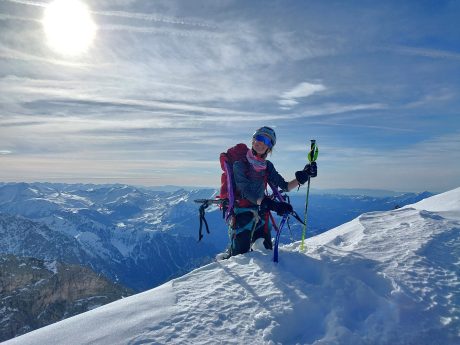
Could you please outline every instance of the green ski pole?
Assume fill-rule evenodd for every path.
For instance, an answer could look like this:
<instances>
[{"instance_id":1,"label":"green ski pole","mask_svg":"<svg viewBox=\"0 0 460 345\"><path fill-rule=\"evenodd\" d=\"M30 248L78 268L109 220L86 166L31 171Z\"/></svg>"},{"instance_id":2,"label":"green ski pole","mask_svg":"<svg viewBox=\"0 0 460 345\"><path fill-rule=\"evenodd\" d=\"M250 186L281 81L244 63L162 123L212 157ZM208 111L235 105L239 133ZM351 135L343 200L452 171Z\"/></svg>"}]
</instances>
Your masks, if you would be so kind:
<instances>
[{"instance_id":1,"label":"green ski pole","mask_svg":"<svg viewBox=\"0 0 460 345\"><path fill-rule=\"evenodd\" d=\"M304 216L304 223L303 227L301 243L300 250L303 251L304 249L304 242L306 234L307 226L307 221L308 203L309 199L310 181L310 176L308 179L307 186L307 190L305 207ZM316 140L311 140L310 150L308 154L308 160L310 163L316 161L319 152L316 144Z\"/></svg>"}]
</instances>

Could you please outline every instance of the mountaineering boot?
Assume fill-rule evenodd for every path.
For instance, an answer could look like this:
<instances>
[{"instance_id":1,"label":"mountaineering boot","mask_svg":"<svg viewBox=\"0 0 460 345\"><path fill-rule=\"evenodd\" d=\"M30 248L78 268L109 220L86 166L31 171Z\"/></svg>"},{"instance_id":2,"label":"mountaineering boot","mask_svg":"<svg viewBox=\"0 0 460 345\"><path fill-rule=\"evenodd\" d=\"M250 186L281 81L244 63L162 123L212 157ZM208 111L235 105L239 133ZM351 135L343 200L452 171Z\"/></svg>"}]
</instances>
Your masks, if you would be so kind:
<instances>
[{"instance_id":1,"label":"mountaineering boot","mask_svg":"<svg viewBox=\"0 0 460 345\"><path fill-rule=\"evenodd\" d=\"M229 248L224 252L220 253L216 255L215 259L217 260L215 261L220 261L228 259L231 257L231 249Z\"/></svg>"}]
</instances>

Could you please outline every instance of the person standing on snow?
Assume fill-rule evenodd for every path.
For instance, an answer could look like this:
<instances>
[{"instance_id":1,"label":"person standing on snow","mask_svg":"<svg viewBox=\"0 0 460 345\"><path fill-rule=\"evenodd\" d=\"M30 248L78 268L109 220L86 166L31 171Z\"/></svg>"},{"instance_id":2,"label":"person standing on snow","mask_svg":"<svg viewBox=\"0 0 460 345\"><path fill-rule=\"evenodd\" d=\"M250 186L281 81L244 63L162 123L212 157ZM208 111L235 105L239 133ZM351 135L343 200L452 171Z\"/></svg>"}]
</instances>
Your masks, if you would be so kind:
<instances>
[{"instance_id":1,"label":"person standing on snow","mask_svg":"<svg viewBox=\"0 0 460 345\"><path fill-rule=\"evenodd\" d=\"M240 195L238 202L234 209L235 217L231 226L232 230L230 247L228 253L228 257L248 252L252 243L259 238L264 238L264 245L266 249L272 249L271 228L269 221L269 211L273 211L280 215L293 212L292 206L288 203L275 201L265 195L265 190L268 183L287 192L305 183L311 177L317 177L317 167L315 162L306 165L304 169L295 173L296 178L288 182L277 172L273 164L266 158L276 144L276 134L272 128L265 126L256 130L252 137L252 148L248 150L245 159L234 162L233 167L233 175L236 188L236 193Z\"/></svg>"}]
</instances>

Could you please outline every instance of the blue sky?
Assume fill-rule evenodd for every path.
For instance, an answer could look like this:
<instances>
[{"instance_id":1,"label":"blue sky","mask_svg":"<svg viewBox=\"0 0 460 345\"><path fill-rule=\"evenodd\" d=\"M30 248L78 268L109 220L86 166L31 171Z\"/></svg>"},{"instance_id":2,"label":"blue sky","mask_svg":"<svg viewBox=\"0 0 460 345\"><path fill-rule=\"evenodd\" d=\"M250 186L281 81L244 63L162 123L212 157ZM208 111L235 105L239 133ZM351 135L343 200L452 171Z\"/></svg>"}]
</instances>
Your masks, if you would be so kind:
<instances>
[{"instance_id":1,"label":"blue sky","mask_svg":"<svg viewBox=\"0 0 460 345\"><path fill-rule=\"evenodd\" d=\"M443 191L460 186L460 48L460 1L242 1L222 0L170 1L100 0L87 3L97 28L95 39L85 53L75 56L63 55L47 46L42 21L47 2L29 0L0 0L0 181L116 182L140 185L175 185L217 186L220 179L219 153L235 143L250 142L253 131L263 125L274 126L278 136L278 143L270 159L287 180L305 164L309 139L316 139L320 148L319 175L313 182L316 188L370 188L403 191Z\"/></svg>"}]
</instances>

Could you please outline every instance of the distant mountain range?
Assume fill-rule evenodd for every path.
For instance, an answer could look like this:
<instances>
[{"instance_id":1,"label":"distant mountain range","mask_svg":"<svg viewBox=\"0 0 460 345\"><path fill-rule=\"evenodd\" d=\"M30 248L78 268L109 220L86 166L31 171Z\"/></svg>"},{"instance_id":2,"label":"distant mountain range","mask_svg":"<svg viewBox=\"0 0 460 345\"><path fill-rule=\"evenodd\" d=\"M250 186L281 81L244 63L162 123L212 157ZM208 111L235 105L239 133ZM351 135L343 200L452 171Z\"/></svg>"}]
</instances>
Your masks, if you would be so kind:
<instances>
[{"instance_id":1,"label":"distant mountain range","mask_svg":"<svg viewBox=\"0 0 460 345\"><path fill-rule=\"evenodd\" d=\"M0 252L49 260L56 260L68 263L85 265L115 281L138 291L145 290L186 272L210 260L218 250L209 243L197 243L191 236L190 220L195 218L196 209L192 199L208 197L213 193L209 190L194 191L156 192L123 185L104 186L52 184L42 183L38 184L16 183L0 186Z\"/></svg>"},{"instance_id":2,"label":"distant mountain range","mask_svg":"<svg viewBox=\"0 0 460 345\"><path fill-rule=\"evenodd\" d=\"M326 194L343 195L356 196L358 195L374 197L395 197L399 196L403 194L412 194L408 192L400 192L389 190L374 189L352 188L347 188L325 189L318 189L312 188L312 191L317 194Z\"/></svg>"},{"instance_id":3,"label":"distant mountain range","mask_svg":"<svg viewBox=\"0 0 460 345\"><path fill-rule=\"evenodd\" d=\"M198 218L198 206L193 200L211 197L217 192L213 189L157 191L151 189L122 185L65 184L43 183L0 183L0 252L68 263L85 265L113 280L137 291L148 289L210 261L219 252L225 249L228 239L226 227L222 220L221 212L215 208L206 214L212 232L197 244ZM375 197L326 194L311 194L308 217L308 236L323 232L368 211L387 210L420 200L433 194L425 192L420 194L406 194L381 198ZM300 192L291 194L291 201L296 211L302 215L305 203L305 194ZM293 237L298 236L300 224L291 220ZM290 240L287 230L283 241Z\"/></svg>"}]
</instances>

